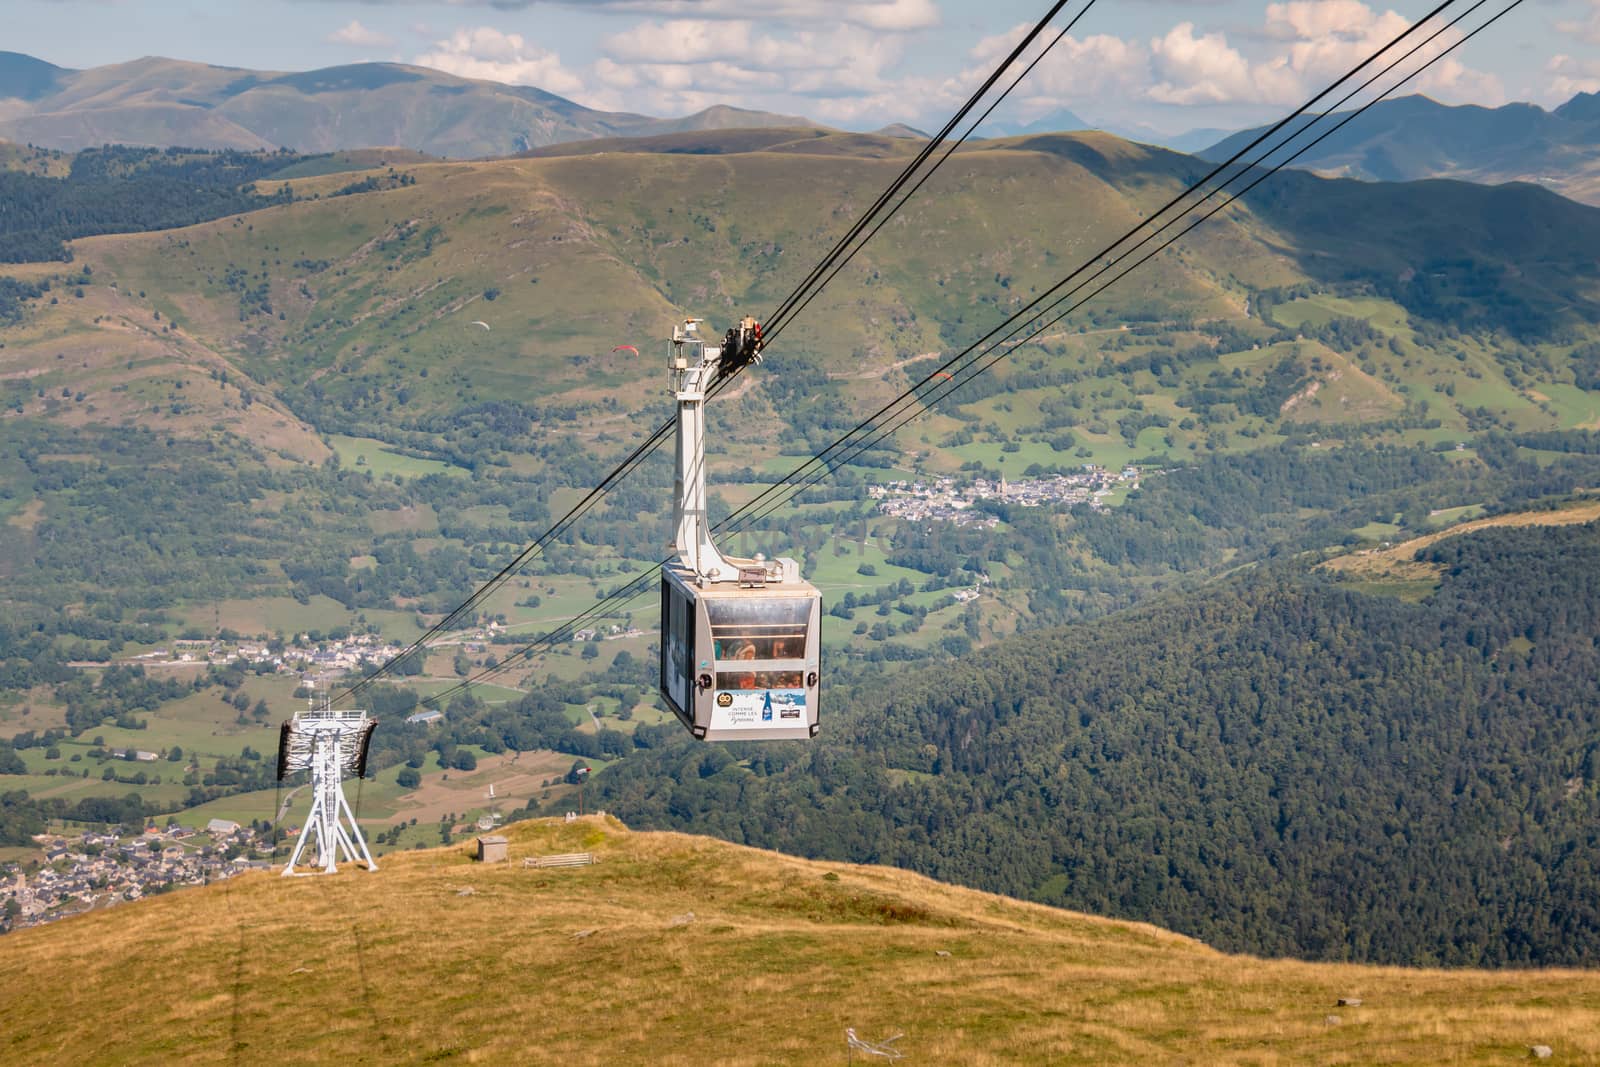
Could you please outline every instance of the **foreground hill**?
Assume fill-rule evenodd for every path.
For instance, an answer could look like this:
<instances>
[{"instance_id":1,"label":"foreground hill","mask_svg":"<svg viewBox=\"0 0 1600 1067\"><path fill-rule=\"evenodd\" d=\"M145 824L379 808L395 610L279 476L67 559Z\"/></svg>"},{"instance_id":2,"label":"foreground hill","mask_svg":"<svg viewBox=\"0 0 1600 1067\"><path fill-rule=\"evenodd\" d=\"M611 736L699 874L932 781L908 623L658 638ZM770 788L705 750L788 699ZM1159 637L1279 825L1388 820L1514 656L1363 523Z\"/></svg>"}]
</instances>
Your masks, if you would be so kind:
<instances>
[{"instance_id":1,"label":"foreground hill","mask_svg":"<svg viewBox=\"0 0 1600 1067\"><path fill-rule=\"evenodd\" d=\"M1531 1046L1550 1045L1557 1064L1600 1057L1600 976L1579 972L1457 973L1276 962L1228 956L1152 927L1098 919L946 886L901 871L810 862L678 834L629 832L614 820L514 824L509 865L475 866L461 847L389 856L380 871L294 881L256 874L0 938L1 1017L7 1058L17 1062L262 1062L268 1059L575 1063L745 1064L842 1062L846 1026L871 1039L897 1034L912 1062L950 1064L1287 1063L1291 1062L1492 1063L1527 1057ZM525 870L522 857L580 849L598 854L597 866L563 871Z\"/></svg>"},{"instance_id":2,"label":"foreground hill","mask_svg":"<svg viewBox=\"0 0 1600 1067\"><path fill-rule=\"evenodd\" d=\"M1448 106L1418 94L1382 102L1309 151L1296 165L1324 172L1378 181L1402 181L1441 176L1492 185L1512 181L1536 182L1572 198L1600 205L1600 95L1581 93L1551 112L1522 102L1491 109L1475 105ZM1235 133L1200 153L1203 158L1222 161L1260 134L1263 128Z\"/></svg>"},{"instance_id":3,"label":"foreground hill","mask_svg":"<svg viewBox=\"0 0 1600 1067\"><path fill-rule=\"evenodd\" d=\"M56 149L76 150L108 143L253 150L286 147L309 153L379 146L399 146L450 158L500 155L567 140L747 126L808 124L807 120L721 106L675 120L593 110L540 89L457 77L437 70L392 63L365 63L294 73L254 71L154 57L83 70L61 68L18 53L0 53L0 138Z\"/></svg>"}]
</instances>

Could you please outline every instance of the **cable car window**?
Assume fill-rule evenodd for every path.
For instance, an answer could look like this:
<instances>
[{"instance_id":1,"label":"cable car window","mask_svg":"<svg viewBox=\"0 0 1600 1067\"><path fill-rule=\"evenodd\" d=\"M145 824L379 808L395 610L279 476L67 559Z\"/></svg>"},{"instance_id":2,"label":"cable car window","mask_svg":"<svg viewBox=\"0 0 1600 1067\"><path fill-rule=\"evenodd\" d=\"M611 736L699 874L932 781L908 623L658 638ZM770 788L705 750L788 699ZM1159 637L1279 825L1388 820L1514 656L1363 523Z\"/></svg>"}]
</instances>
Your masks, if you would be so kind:
<instances>
[{"instance_id":1,"label":"cable car window","mask_svg":"<svg viewBox=\"0 0 1600 1067\"><path fill-rule=\"evenodd\" d=\"M805 656L807 630L812 602L809 598L746 598L708 599L706 606L717 661L797 659Z\"/></svg>"},{"instance_id":2,"label":"cable car window","mask_svg":"<svg viewBox=\"0 0 1600 1067\"><path fill-rule=\"evenodd\" d=\"M716 676L716 689L723 690L790 689L803 689L803 675L801 671L760 671L742 672L719 672Z\"/></svg>"}]
</instances>

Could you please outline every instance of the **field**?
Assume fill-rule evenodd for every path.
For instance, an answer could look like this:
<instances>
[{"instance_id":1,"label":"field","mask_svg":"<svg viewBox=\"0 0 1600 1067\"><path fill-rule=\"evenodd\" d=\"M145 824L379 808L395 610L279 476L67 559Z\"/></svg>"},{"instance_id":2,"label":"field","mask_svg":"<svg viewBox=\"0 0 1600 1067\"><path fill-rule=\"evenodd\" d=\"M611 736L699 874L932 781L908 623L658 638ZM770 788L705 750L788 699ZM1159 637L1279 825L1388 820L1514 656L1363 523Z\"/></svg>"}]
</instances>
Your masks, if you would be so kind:
<instances>
[{"instance_id":1,"label":"field","mask_svg":"<svg viewBox=\"0 0 1600 1067\"><path fill-rule=\"evenodd\" d=\"M962 1064L1331 1063L1495 1064L1529 1059L1532 1045L1550 1045L1553 1063L1593 1062L1600 1054L1600 976L1580 971L1471 972L1308 964L1228 956L1154 927L1075 914L942 885L901 870L812 862L678 834L629 832L610 818L513 824L510 863L486 868L468 860L469 846L386 855L379 870L295 880L254 874L13 934L0 941L0 1030L6 1058L15 1062L228 1063L280 1058L287 1048L282 1023L321 1003L317 1026L297 1026L291 1053L297 1061L650 1063L667 1065L843 1062L847 1026L871 1041L896 1035L910 1062ZM524 870L524 856L592 850L599 864L573 870ZM76 976L69 985L35 980L50 973ZM161 990L158 998L126 996L127 989Z\"/></svg>"},{"instance_id":2,"label":"field","mask_svg":"<svg viewBox=\"0 0 1600 1067\"><path fill-rule=\"evenodd\" d=\"M1581 524L1600 519L1600 502L1588 502L1568 506L1555 510L1509 513L1470 520L1384 548L1370 549L1335 557L1323 563L1323 567L1353 581L1372 584L1396 583L1410 590L1420 585L1430 590L1436 585L1437 571L1436 565L1417 561L1415 557L1419 551L1445 538L1489 527L1547 526Z\"/></svg>"},{"instance_id":3,"label":"field","mask_svg":"<svg viewBox=\"0 0 1600 1067\"><path fill-rule=\"evenodd\" d=\"M349 468L369 471L376 477L394 476L408 478L425 476L429 474L464 473L462 469L440 461L401 455L381 441L333 434L331 441L343 465Z\"/></svg>"}]
</instances>

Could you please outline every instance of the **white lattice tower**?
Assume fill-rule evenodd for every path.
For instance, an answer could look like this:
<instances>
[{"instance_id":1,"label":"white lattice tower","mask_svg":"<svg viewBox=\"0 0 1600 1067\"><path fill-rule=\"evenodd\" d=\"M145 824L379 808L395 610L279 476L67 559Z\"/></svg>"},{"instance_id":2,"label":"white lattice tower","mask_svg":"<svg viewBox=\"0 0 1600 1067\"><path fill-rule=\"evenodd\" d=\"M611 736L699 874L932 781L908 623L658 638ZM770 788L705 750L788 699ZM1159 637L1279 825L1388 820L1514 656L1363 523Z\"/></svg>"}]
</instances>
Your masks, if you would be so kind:
<instances>
[{"instance_id":1,"label":"white lattice tower","mask_svg":"<svg viewBox=\"0 0 1600 1067\"><path fill-rule=\"evenodd\" d=\"M325 707L300 713L282 726L279 757L279 779L302 769L309 770L312 805L283 875L315 873L296 869L313 838L316 844L314 867L322 873L333 873L341 856L347 861L362 863L371 871L377 867L343 790L342 781L346 775L363 777L369 741L376 722L363 710L335 710Z\"/></svg>"}]
</instances>

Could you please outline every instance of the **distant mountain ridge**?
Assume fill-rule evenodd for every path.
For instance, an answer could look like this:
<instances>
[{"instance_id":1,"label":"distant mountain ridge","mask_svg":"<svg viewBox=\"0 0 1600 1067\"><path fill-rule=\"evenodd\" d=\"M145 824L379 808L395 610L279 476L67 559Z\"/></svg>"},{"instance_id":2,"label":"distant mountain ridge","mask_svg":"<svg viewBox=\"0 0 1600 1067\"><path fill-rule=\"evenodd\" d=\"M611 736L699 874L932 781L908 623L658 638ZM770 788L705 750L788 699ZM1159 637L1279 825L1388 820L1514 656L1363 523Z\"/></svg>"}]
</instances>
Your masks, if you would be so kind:
<instances>
[{"instance_id":1,"label":"distant mountain ridge","mask_svg":"<svg viewBox=\"0 0 1600 1067\"><path fill-rule=\"evenodd\" d=\"M58 83L61 76L72 72L33 57L18 53L0 51L0 99L13 98L26 101L36 99L46 93Z\"/></svg>"},{"instance_id":2,"label":"distant mountain ridge","mask_svg":"<svg viewBox=\"0 0 1600 1067\"><path fill-rule=\"evenodd\" d=\"M1298 159L1295 166L1366 180L1399 181L1444 177L1485 184L1524 181L1540 184L1573 199L1600 205L1600 93L1579 94L1552 112L1528 103L1511 103L1495 109L1473 105L1449 106L1419 94L1382 102ZM1224 160L1264 131L1265 127L1237 132L1197 154L1211 161ZM1315 119L1315 115L1302 118L1301 127Z\"/></svg>"},{"instance_id":3,"label":"distant mountain ridge","mask_svg":"<svg viewBox=\"0 0 1600 1067\"><path fill-rule=\"evenodd\" d=\"M1060 108L1025 123L999 118L986 121L977 130L982 137L1004 137L1043 133L1066 132L1096 129L1096 125L1087 121L1068 109Z\"/></svg>"},{"instance_id":4,"label":"distant mountain ridge","mask_svg":"<svg viewBox=\"0 0 1600 1067\"><path fill-rule=\"evenodd\" d=\"M598 111L537 88L462 78L436 70L393 63L362 63L302 72L255 71L154 57L84 70L65 69L20 53L0 52L0 139L72 151L108 143L254 150L287 147L307 153L377 146L397 146L448 157L499 156L566 141L743 127L816 125L804 118L718 105L680 119Z\"/></svg>"}]
</instances>

